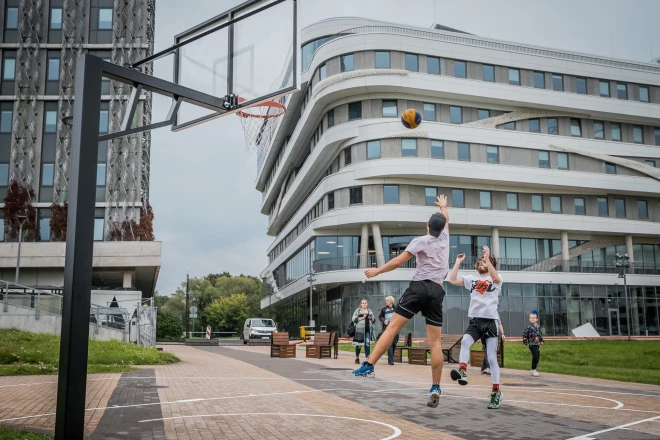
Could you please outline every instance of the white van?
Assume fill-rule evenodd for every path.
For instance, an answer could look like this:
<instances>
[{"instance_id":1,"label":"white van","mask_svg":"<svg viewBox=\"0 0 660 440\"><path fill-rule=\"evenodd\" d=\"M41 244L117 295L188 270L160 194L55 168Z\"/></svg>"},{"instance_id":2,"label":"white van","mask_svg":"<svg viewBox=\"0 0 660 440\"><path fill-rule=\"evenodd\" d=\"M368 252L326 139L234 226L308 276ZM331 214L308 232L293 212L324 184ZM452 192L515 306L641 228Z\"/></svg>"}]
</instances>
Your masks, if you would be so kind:
<instances>
[{"instance_id":1,"label":"white van","mask_svg":"<svg viewBox=\"0 0 660 440\"><path fill-rule=\"evenodd\" d=\"M244 344L248 343L250 339L270 339L272 333L277 331L275 322L271 319L263 318L250 318L245 321L243 333L243 340Z\"/></svg>"}]
</instances>

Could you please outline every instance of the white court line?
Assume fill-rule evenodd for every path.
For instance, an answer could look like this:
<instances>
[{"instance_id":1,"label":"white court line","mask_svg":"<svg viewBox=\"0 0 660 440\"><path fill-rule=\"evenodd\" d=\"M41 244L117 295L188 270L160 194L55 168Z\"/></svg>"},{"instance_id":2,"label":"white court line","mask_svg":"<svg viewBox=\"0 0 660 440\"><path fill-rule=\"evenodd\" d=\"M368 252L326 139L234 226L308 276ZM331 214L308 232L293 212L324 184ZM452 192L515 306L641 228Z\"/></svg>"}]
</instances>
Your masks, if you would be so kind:
<instances>
[{"instance_id":1,"label":"white court line","mask_svg":"<svg viewBox=\"0 0 660 440\"><path fill-rule=\"evenodd\" d=\"M593 436L625 428L647 422L654 421L660 418L660 416L650 418L641 420L617 426L607 429L586 434L576 437L572 438L568 440L594 440L595 438Z\"/></svg>"},{"instance_id":2,"label":"white court line","mask_svg":"<svg viewBox=\"0 0 660 440\"><path fill-rule=\"evenodd\" d=\"M328 415L310 414L271 413L226 413L224 414L216 414L198 415L182 416L145 420L141 420L140 423L158 421L164 421L168 420L192 418L211 417L240 416L262 415L277 416L317 417L322 418L342 419L346 420L359 421L381 425L391 429L395 432L391 436L382 438L381 440L391 440L401 436L401 430L397 427L386 423L373 420L350 417Z\"/></svg>"},{"instance_id":3,"label":"white court line","mask_svg":"<svg viewBox=\"0 0 660 440\"><path fill-rule=\"evenodd\" d=\"M13 418L9 418L0 420L1 422L10 421L20 420L32 418L36 418L50 416L56 415L56 413L47 413L45 414L33 415Z\"/></svg>"}]
</instances>

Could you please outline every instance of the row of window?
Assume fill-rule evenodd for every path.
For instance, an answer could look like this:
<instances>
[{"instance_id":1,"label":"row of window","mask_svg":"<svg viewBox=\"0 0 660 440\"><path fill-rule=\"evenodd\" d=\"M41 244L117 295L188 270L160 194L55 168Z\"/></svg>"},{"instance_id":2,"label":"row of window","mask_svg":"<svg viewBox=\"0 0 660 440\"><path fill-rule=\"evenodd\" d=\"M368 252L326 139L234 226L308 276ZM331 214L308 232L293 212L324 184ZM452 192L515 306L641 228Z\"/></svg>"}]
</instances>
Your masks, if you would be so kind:
<instances>
[{"instance_id":1,"label":"row of window","mask_svg":"<svg viewBox=\"0 0 660 440\"><path fill-rule=\"evenodd\" d=\"M374 58L375 68L386 69L391 69L391 57L389 51L374 51ZM407 71L419 72L419 58L418 54L404 53L404 64ZM550 89L557 91L565 91L565 79L563 74L552 73L547 75L551 77ZM467 61L453 60L453 76L459 78L467 78ZM496 78L496 70L494 65L482 64L482 81L495 82ZM427 73L441 75L440 58L427 56ZM342 72L354 70L354 54L340 55L340 67ZM508 84L517 86L521 86L521 70L516 68L507 68ZM533 71L533 88L546 89L546 72L538 71ZM598 80L598 93L600 97L613 97L609 80ZM616 85L615 96L619 99L629 100L628 84L617 82ZM587 77L576 77L576 93L588 95ZM639 102L650 102L650 92L649 87L639 85ZM326 63L319 66L319 79L323 81L327 76Z\"/></svg>"},{"instance_id":2,"label":"row of window","mask_svg":"<svg viewBox=\"0 0 660 440\"><path fill-rule=\"evenodd\" d=\"M51 230L50 228L51 212L50 208L42 208L37 210L37 234L36 241L43 242L47 242L51 241ZM93 239L96 241L104 241L105 212L104 208L95 208L94 231ZM0 242L5 242L5 219L0 217Z\"/></svg>"},{"instance_id":3,"label":"row of window","mask_svg":"<svg viewBox=\"0 0 660 440\"><path fill-rule=\"evenodd\" d=\"M112 43L113 16L113 0L92 0L91 4L90 19L90 43ZM4 22L3 35L5 43L17 43L19 36L19 0L7 0L4 13L5 18ZM48 24L48 37L47 42L58 44L62 42L63 10L63 0L51 0Z\"/></svg>"}]
</instances>

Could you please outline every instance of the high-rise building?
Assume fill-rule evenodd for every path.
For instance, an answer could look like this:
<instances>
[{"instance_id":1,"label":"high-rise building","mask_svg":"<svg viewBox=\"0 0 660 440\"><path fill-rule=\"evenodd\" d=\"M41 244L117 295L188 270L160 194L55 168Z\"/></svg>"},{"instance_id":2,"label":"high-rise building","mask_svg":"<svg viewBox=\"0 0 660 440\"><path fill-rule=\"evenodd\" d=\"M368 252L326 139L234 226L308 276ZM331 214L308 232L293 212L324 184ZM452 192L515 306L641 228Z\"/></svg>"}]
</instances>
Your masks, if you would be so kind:
<instances>
[{"instance_id":1,"label":"high-rise building","mask_svg":"<svg viewBox=\"0 0 660 440\"><path fill-rule=\"evenodd\" d=\"M24 211L26 201L29 205L22 247L19 284L57 290L62 289L65 251L67 190L70 175L71 127L73 110L76 56L87 52L120 65L127 65L153 53L155 0L46 0L42 1L4 0L0 12L0 201L4 204L4 227L0 227L0 279L13 282L16 267L18 230L15 215ZM93 289L139 290L143 296L152 296L160 267L161 243L154 241L151 223L153 217L149 203L150 133L146 132L100 143L97 167ZM99 133L117 131L124 115L130 90L127 85L103 79ZM151 120L151 94L144 93L135 118L140 125ZM151 74L150 64L143 69Z\"/></svg>"},{"instance_id":2,"label":"high-rise building","mask_svg":"<svg viewBox=\"0 0 660 440\"><path fill-rule=\"evenodd\" d=\"M404 251L414 236L423 235L437 195L448 195L451 229L451 265L459 252L473 260L487 244L498 259L504 285L499 309L507 335L521 334L530 310L538 310L544 335L568 335L579 326L589 323L602 335L659 335L660 265L660 67L655 63L629 61L490 39L439 26L427 29L357 18L323 20L302 30L302 90L289 99L286 113L258 173L256 188L263 193L262 213L269 216L268 234L274 237L262 277L267 281L261 307L273 311L280 327L295 334L310 319L308 272L313 259L312 317L316 325L344 334L361 297L367 298L374 312L383 307L386 295L400 296L412 278L414 263L362 284L363 268L380 265ZM468 323L469 291L445 284L444 333L461 334ZM418 129L408 131L398 119L406 108L417 109L424 121ZM627 292L617 266L616 253L628 254ZM424 321L419 315L405 330L424 336Z\"/></svg>"}]
</instances>

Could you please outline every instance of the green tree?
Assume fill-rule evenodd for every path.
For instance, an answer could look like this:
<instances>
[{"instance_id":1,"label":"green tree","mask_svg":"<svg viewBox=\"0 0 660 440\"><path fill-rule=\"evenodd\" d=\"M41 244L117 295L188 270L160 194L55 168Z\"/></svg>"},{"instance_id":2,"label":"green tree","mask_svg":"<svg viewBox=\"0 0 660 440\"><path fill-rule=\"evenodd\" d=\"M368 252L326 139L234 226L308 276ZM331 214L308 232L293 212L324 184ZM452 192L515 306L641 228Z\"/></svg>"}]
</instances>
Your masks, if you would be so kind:
<instances>
[{"instance_id":1,"label":"green tree","mask_svg":"<svg viewBox=\"0 0 660 440\"><path fill-rule=\"evenodd\" d=\"M240 293L217 299L204 310L204 316L213 329L219 331L234 331L239 333L242 332L244 321L251 317L254 310L254 305L250 304L250 300L246 294Z\"/></svg>"},{"instance_id":2,"label":"green tree","mask_svg":"<svg viewBox=\"0 0 660 440\"><path fill-rule=\"evenodd\" d=\"M184 332L184 327L181 321L175 316L169 313L167 313L159 309L157 315L157 340L162 341L173 340L177 341L181 339Z\"/></svg>"},{"instance_id":3,"label":"green tree","mask_svg":"<svg viewBox=\"0 0 660 440\"><path fill-rule=\"evenodd\" d=\"M165 298L168 298L164 305L161 306L159 310L172 315L176 317L180 317L182 321L185 319L185 291L178 288L174 295Z\"/></svg>"}]
</instances>

